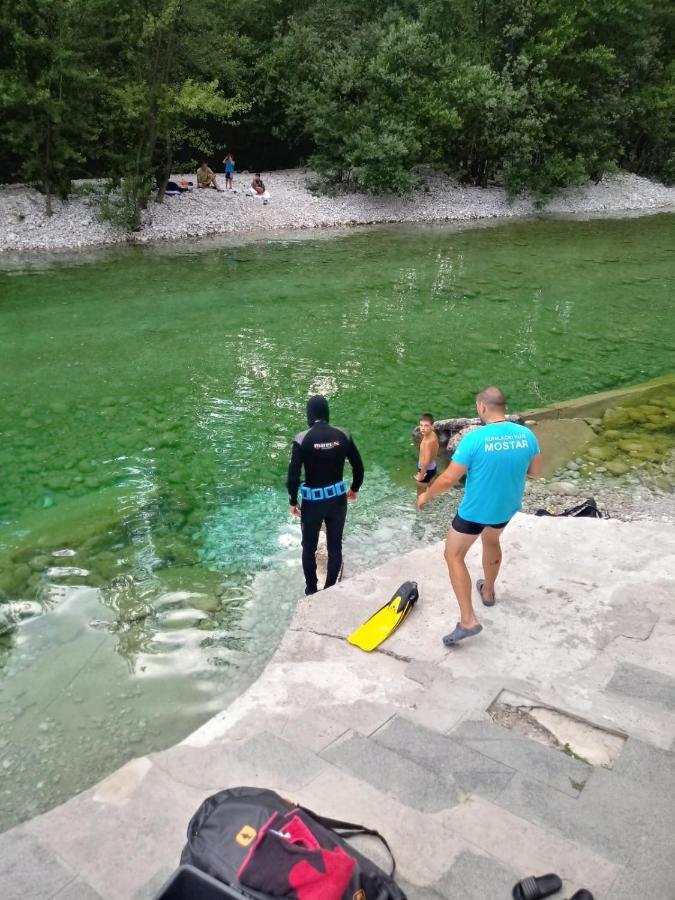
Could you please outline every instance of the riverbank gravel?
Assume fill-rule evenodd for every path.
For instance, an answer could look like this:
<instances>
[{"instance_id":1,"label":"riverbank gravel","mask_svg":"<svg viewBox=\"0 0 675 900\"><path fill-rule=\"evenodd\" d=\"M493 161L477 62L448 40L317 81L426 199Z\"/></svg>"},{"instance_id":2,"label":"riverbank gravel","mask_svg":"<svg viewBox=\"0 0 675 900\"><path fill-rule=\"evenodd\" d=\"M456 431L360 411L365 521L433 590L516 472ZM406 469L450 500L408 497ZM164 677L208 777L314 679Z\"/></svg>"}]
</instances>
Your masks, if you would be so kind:
<instances>
[{"instance_id":1,"label":"riverbank gravel","mask_svg":"<svg viewBox=\"0 0 675 900\"><path fill-rule=\"evenodd\" d=\"M610 518L628 522L635 521L653 521L675 525L675 506L672 492L658 491L636 480L629 481L596 479L580 479L577 483L554 479L529 482L523 502L523 512L534 513L543 508L556 516L590 498L595 500L599 509Z\"/></svg>"},{"instance_id":2,"label":"riverbank gravel","mask_svg":"<svg viewBox=\"0 0 675 900\"><path fill-rule=\"evenodd\" d=\"M524 217L539 213L531 200L521 197L510 203L503 189L497 187L479 188L462 185L446 175L422 171L418 188L407 196L342 193L330 197L311 191L314 173L300 168L263 174L272 199L267 205L247 194L250 173L238 173L235 177L235 191L218 193L207 189L166 198L162 204L150 203L141 231L132 235L99 219L97 193L101 186L95 182L78 182L69 201L54 200L54 215L46 216L44 197L26 185L0 185L0 252L72 249L106 244L139 243L191 238L216 234L245 234L256 232L321 228L382 223L422 223ZM543 213L550 215L607 215L636 212L675 211L675 189L626 173L614 176L606 175L600 182L566 190L548 204Z\"/></svg>"}]
</instances>

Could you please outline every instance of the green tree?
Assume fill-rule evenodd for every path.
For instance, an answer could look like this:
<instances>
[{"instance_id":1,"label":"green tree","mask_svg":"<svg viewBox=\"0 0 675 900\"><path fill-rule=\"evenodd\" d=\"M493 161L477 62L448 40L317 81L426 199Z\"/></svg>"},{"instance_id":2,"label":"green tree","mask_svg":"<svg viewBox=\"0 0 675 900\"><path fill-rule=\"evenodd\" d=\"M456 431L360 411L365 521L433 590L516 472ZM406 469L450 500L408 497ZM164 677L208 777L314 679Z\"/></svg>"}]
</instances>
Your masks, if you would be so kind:
<instances>
[{"instance_id":1,"label":"green tree","mask_svg":"<svg viewBox=\"0 0 675 900\"><path fill-rule=\"evenodd\" d=\"M162 198L177 148L187 146L207 153L210 148L208 122L229 120L249 107L239 96L228 97L221 88L218 76L226 71L229 58L227 42L219 42L214 30L205 31L205 22L216 21L216 5L194 0L125 0L115 14L124 18L126 39L108 81L107 102L114 115L107 122L109 168L116 182L122 183L128 227L138 229L142 212L155 186L159 186L158 201Z\"/></svg>"},{"instance_id":2,"label":"green tree","mask_svg":"<svg viewBox=\"0 0 675 900\"><path fill-rule=\"evenodd\" d=\"M316 149L310 161L328 181L349 183L368 191L404 191L415 182L414 166L422 162L440 161L444 144L460 122L443 89L451 62L437 38L425 32L420 23L396 18L391 14L376 22L366 22L355 33L327 40L325 21L321 29L307 22L294 22L264 61L264 81L272 88L265 101L284 111L277 130L286 137L310 137Z\"/></svg>"},{"instance_id":3,"label":"green tree","mask_svg":"<svg viewBox=\"0 0 675 900\"><path fill-rule=\"evenodd\" d=\"M176 154L210 154L221 125L242 118L240 133L276 135L305 155L327 181L372 191L404 191L415 183L416 167L423 163L438 165L477 185L500 180L512 194L527 190L542 200L567 184L599 176L619 164L644 174L675 178L674 96L675 8L669 0L432 0L342 0L242 0L234 5L217 0L57 0L0 0L0 111L4 123L0 162L7 174L40 185L50 204L53 191L65 195L72 177L89 173L108 176L117 187L128 226L137 227L152 189L159 183L159 201Z\"/></svg>"},{"instance_id":4,"label":"green tree","mask_svg":"<svg viewBox=\"0 0 675 900\"><path fill-rule=\"evenodd\" d=\"M95 112L97 97L97 73L88 66L79 33L79 22L84 4L57 0L4 0L0 12L0 114L3 121L4 152L17 159L17 174L24 180L40 187L45 195L48 215L52 213L52 197L55 192L65 198L70 188L71 180L88 156L93 153L98 133Z\"/></svg>"}]
</instances>

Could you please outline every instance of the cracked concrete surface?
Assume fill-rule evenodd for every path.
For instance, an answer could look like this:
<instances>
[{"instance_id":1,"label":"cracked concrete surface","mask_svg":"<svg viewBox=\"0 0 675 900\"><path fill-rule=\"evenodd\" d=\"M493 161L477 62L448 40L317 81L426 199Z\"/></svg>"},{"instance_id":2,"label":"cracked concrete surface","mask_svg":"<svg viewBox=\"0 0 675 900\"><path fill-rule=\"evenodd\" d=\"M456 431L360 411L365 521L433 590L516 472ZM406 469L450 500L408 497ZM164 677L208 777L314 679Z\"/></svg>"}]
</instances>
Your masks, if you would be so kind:
<instances>
[{"instance_id":1,"label":"cracked concrete surface","mask_svg":"<svg viewBox=\"0 0 675 900\"><path fill-rule=\"evenodd\" d=\"M673 900L675 804L675 528L658 524L518 516L506 531L497 606L477 611L485 628L481 635L448 651L440 640L456 619L440 544L417 550L298 603L293 622L260 679L238 699L177 746L130 763L98 785L48 813L0 836L0 897L23 898L150 899L177 864L189 818L205 797L225 787L246 784L273 788L325 815L361 822L382 832L393 846L401 881L411 900L476 898L507 900L517 879L556 870L564 880L564 897L585 886L599 900ZM590 765L493 723L487 709L505 692L626 738L612 770ZM408 578L419 582L422 597L404 625L378 651L366 655L343 640ZM478 546L468 558L474 580L480 574ZM377 848L364 839L359 848L379 859Z\"/></svg>"}]
</instances>

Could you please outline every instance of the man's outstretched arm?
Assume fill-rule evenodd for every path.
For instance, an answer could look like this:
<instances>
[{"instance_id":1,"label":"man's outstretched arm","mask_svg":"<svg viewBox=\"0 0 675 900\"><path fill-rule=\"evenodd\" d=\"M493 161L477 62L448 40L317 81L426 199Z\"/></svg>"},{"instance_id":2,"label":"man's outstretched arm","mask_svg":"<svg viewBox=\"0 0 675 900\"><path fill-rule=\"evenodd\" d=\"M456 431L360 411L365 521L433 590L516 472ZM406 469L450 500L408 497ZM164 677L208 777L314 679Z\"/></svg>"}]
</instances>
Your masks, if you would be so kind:
<instances>
[{"instance_id":1,"label":"man's outstretched arm","mask_svg":"<svg viewBox=\"0 0 675 900\"><path fill-rule=\"evenodd\" d=\"M432 498L445 492L455 485L463 476L467 471L467 467L452 461L444 471L435 481L431 483L427 491L420 495L417 500L417 508L420 509Z\"/></svg>"}]
</instances>

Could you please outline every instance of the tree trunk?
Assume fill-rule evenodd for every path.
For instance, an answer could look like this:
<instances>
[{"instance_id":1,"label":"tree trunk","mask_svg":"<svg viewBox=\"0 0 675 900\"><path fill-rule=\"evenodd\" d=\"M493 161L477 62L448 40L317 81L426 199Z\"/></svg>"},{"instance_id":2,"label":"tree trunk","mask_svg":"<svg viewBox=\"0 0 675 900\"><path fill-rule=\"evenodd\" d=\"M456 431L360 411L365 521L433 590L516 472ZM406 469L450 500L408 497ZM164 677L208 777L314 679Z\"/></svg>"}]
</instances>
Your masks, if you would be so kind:
<instances>
[{"instance_id":1,"label":"tree trunk","mask_svg":"<svg viewBox=\"0 0 675 900\"><path fill-rule=\"evenodd\" d=\"M44 174L43 183L45 194L45 211L47 216L51 217L53 213L52 200L52 189L50 173L51 161L51 122L48 120L46 132L44 168Z\"/></svg>"},{"instance_id":2,"label":"tree trunk","mask_svg":"<svg viewBox=\"0 0 675 900\"><path fill-rule=\"evenodd\" d=\"M171 174L171 170L173 161L173 147L171 139L167 136L165 148L165 161L160 183L159 182L156 200L157 203L162 203L164 198L166 187Z\"/></svg>"}]
</instances>

